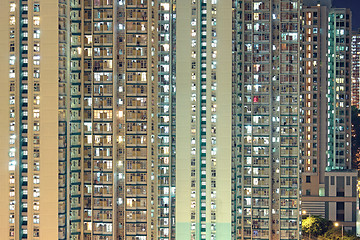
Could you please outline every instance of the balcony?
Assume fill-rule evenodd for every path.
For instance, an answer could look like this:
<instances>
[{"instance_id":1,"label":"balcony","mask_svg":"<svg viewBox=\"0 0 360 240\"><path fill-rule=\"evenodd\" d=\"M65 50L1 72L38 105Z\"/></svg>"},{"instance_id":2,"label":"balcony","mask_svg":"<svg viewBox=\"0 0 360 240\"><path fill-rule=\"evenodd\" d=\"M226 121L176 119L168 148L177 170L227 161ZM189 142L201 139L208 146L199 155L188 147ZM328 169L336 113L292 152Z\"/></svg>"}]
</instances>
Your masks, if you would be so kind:
<instances>
[{"instance_id":1,"label":"balcony","mask_svg":"<svg viewBox=\"0 0 360 240\"><path fill-rule=\"evenodd\" d=\"M58 195L60 201L65 200L65 194L66 196L65 192L65 189L61 189L60 187Z\"/></svg>"},{"instance_id":2,"label":"balcony","mask_svg":"<svg viewBox=\"0 0 360 240\"><path fill-rule=\"evenodd\" d=\"M66 210L65 206L65 202L60 202L58 208L59 215L60 214L64 214Z\"/></svg>"},{"instance_id":3,"label":"balcony","mask_svg":"<svg viewBox=\"0 0 360 240\"><path fill-rule=\"evenodd\" d=\"M94 4L94 8L102 7L100 8L110 7L108 8L112 7L112 2L114 1L110 0L97 0L99 1L95 1Z\"/></svg>"},{"instance_id":4,"label":"balcony","mask_svg":"<svg viewBox=\"0 0 360 240\"><path fill-rule=\"evenodd\" d=\"M65 220L65 216L59 216L59 222L58 220L59 227L62 227L66 225Z\"/></svg>"},{"instance_id":5,"label":"balcony","mask_svg":"<svg viewBox=\"0 0 360 240\"><path fill-rule=\"evenodd\" d=\"M148 30L147 29L148 26L147 26L146 22L128 22L126 27L127 33L147 33Z\"/></svg>"},{"instance_id":6,"label":"balcony","mask_svg":"<svg viewBox=\"0 0 360 240\"><path fill-rule=\"evenodd\" d=\"M127 186L126 189L126 193L127 197L133 197L137 196L140 197L144 197L146 196L146 192L147 192L146 186Z\"/></svg>"},{"instance_id":7,"label":"balcony","mask_svg":"<svg viewBox=\"0 0 360 240\"><path fill-rule=\"evenodd\" d=\"M127 7L130 8L146 8L147 6L147 0L130 0L126 3L128 4Z\"/></svg>"},{"instance_id":8,"label":"balcony","mask_svg":"<svg viewBox=\"0 0 360 240\"><path fill-rule=\"evenodd\" d=\"M59 175L58 184L60 188L61 186L61 188L66 186L66 179L65 175Z\"/></svg>"},{"instance_id":9,"label":"balcony","mask_svg":"<svg viewBox=\"0 0 360 240\"><path fill-rule=\"evenodd\" d=\"M146 222L147 220L146 211L127 211L126 214L126 222Z\"/></svg>"},{"instance_id":10,"label":"balcony","mask_svg":"<svg viewBox=\"0 0 360 240\"><path fill-rule=\"evenodd\" d=\"M71 0L70 3L71 8L81 8L80 0Z\"/></svg>"},{"instance_id":11,"label":"balcony","mask_svg":"<svg viewBox=\"0 0 360 240\"><path fill-rule=\"evenodd\" d=\"M127 20L134 21L134 20L141 21L146 21L148 19L147 15L147 11L146 9L142 10L136 10L128 9L127 12L129 14L125 15L127 16Z\"/></svg>"},{"instance_id":12,"label":"balcony","mask_svg":"<svg viewBox=\"0 0 360 240\"><path fill-rule=\"evenodd\" d=\"M105 173L101 173L100 176L94 176L94 181L93 179L94 185L95 185L103 184L101 185L111 184L111 186L113 182L112 177L112 173L110 174Z\"/></svg>"},{"instance_id":13,"label":"balcony","mask_svg":"<svg viewBox=\"0 0 360 240\"><path fill-rule=\"evenodd\" d=\"M111 197L113 193L112 188L112 186L95 186L94 189L94 196L106 196Z\"/></svg>"},{"instance_id":14,"label":"balcony","mask_svg":"<svg viewBox=\"0 0 360 240\"><path fill-rule=\"evenodd\" d=\"M134 236L142 235L146 235L147 233L146 229L146 225L144 222L143 224L141 223L137 224L133 223L127 223L125 227L126 231L126 234Z\"/></svg>"},{"instance_id":15,"label":"balcony","mask_svg":"<svg viewBox=\"0 0 360 240\"><path fill-rule=\"evenodd\" d=\"M126 154L126 158L129 159L146 159L147 155L147 148L127 148Z\"/></svg>"},{"instance_id":16,"label":"balcony","mask_svg":"<svg viewBox=\"0 0 360 240\"><path fill-rule=\"evenodd\" d=\"M109 199L94 199L94 209L112 209L113 203L111 198Z\"/></svg>"}]
</instances>

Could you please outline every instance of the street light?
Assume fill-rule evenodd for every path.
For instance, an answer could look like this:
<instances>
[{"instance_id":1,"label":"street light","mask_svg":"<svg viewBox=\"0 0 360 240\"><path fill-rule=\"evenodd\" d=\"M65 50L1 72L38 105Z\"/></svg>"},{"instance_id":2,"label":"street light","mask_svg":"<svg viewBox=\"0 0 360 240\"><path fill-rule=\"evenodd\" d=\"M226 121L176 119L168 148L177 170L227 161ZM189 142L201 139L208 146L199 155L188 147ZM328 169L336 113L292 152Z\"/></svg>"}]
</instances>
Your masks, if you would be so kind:
<instances>
[{"instance_id":1,"label":"street light","mask_svg":"<svg viewBox=\"0 0 360 240\"><path fill-rule=\"evenodd\" d=\"M309 211L309 214L306 210L304 210L302 211L303 215L306 215L308 213L309 217L311 217L311 213Z\"/></svg>"},{"instance_id":2,"label":"street light","mask_svg":"<svg viewBox=\"0 0 360 240\"><path fill-rule=\"evenodd\" d=\"M343 224L341 224L342 228L342 240L343 240L343 236L344 236L343 232L344 228ZM338 227L340 225L338 224L340 223L336 222L334 223L335 227Z\"/></svg>"}]
</instances>

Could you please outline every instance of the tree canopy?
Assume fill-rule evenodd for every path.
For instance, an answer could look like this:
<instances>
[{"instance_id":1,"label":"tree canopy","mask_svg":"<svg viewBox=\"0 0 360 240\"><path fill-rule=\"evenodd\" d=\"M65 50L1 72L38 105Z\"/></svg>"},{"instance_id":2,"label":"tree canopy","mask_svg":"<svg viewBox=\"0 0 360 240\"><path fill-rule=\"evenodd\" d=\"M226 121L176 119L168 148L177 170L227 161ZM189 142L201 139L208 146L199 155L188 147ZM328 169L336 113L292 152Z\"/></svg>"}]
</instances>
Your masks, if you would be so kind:
<instances>
[{"instance_id":1,"label":"tree canopy","mask_svg":"<svg viewBox=\"0 0 360 240\"><path fill-rule=\"evenodd\" d=\"M309 234L310 232L311 236L313 236L318 237L316 236L322 235L328 231L332 226L332 222L326 219L322 218L318 216L310 216L302 221L302 228L303 234Z\"/></svg>"},{"instance_id":2,"label":"tree canopy","mask_svg":"<svg viewBox=\"0 0 360 240\"><path fill-rule=\"evenodd\" d=\"M341 226L335 227L332 221L323 218L319 216L310 216L308 217L303 219L302 222L302 233L304 237L304 239L308 239L308 236L311 236L311 239L326 240L338 240L342 238L342 228ZM352 234L345 231L344 232L343 240L359 240L360 238L359 238Z\"/></svg>"}]
</instances>

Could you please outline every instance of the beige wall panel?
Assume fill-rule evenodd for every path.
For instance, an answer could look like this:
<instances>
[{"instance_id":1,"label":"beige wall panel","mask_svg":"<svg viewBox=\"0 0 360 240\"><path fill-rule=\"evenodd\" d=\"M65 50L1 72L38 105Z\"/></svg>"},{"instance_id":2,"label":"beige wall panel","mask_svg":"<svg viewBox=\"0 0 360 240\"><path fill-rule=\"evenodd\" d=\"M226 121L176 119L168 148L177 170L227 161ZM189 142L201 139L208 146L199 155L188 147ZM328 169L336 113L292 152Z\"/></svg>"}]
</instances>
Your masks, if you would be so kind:
<instances>
[{"instance_id":1,"label":"beige wall panel","mask_svg":"<svg viewBox=\"0 0 360 240\"><path fill-rule=\"evenodd\" d=\"M191 15L190 1L185 1L177 5L177 54L176 65L177 71L176 116L176 197L176 239L180 239L185 240L190 239L190 188L191 184L190 169L190 135L191 125L190 127L191 111L190 92L191 86L190 79L191 81L190 69L191 63L190 58L191 54L190 23L190 13Z\"/></svg>"},{"instance_id":2,"label":"beige wall panel","mask_svg":"<svg viewBox=\"0 0 360 240\"><path fill-rule=\"evenodd\" d=\"M329 202L329 212L328 216L330 220L336 220L336 202Z\"/></svg>"},{"instance_id":3,"label":"beige wall panel","mask_svg":"<svg viewBox=\"0 0 360 240\"><path fill-rule=\"evenodd\" d=\"M8 156L9 148L9 79L9 15L9 0L0 0L0 44L1 48L0 55L0 111L0 160L0 227L0 239L7 239L9 236L9 174L8 170L9 154Z\"/></svg>"},{"instance_id":4,"label":"beige wall panel","mask_svg":"<svg viewBox=\"0 0 360 240\"><path fill-rule=\"evenodd\" d=\"M345 203L344 210L344 220L347 222L352 222L352 204L354 203L350 202L345 202L344 205Z\"/></svg>"},{"instance_id":5,"label":"beige wall panel","mask_svg":"<svg viewBox=\"0 0 360 240\"><path fill-rule=\"evenodd\" d=\"M41 44L40 87L41 98L40 99L40 129L41 133L40 146L41 151L40 160L40 234L41 239L57 239L58 235L58 180L58 116L58 60L58 20L57 16L58 12L57 8L58 4L57 0L46 0L41 3L41 36L40 34Z\"/></svg>"},{"instance_id":6,"label":"beige wall panel","mask_svg":"<svg viewBox=\"0 0 360 240\"><path fill-rule=\"evenodd\" d=\"M217 171L216 182L216 190L217 194L216 203L216 208L217 222L216 235L217 239L231 239L231 168L232 146L232 134L231 130L232 126L232 46L232 12L231 1L218 1L217 16L218 51L217 60L217 79L218 83L217 94L217 143L218 147L216 173Z\"/></svg>"}]
</instances>

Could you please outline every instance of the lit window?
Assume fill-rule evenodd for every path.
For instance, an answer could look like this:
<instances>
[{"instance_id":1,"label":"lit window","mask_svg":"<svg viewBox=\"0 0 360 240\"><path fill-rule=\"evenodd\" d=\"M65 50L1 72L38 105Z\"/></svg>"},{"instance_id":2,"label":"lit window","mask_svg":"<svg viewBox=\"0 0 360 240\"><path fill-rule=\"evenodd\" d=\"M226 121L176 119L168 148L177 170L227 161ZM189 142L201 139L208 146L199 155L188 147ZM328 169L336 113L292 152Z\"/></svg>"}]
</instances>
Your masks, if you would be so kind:
<instances>
[{"instance_id":1,"label":"lit window","mask_svg":"<svg viewBox=\"0 0 360 240\"><path fill-rule=\"evenodd\" d=\"M12 65L16 64L15 63L15 56L11 55L13 56L10 56L9 64Z\"/></svg>"},{"instance_id":2,"label":"lit window","mask_svg":"<svg viewBox=\"0 0 360 240\"><path fill-rule=\"evenodd\" d=\"M38 109L37 109L33 110L34 119L35 118L39 118L40 116L40 110Z\"/></svg>"},{"instance_id":3,"label":"lit window","mask_svg":"<svg viewBox=\"0 0 360 240\"><path fill-rule=\"evenodd\" d=\"M10 19L9 23L11 24L9 25L15 25L15 20L16 22L15 17L16 16L11 16Z\"/></svg>"},{"instance_id":4,"label":"lit window","mask_svg":"<svg viewBox=\"0 0 360 240\"><path fill-rule=\"evenodd\" d=\"M168 11L169 11L170 7L169 3L161 3L160 8L161 6L161 10Z\"/></svg>"},{"instance_id":5,"label":"lit window","mask_svg":"<svg viewBox=\"0 0 360 240\"><path fill-rule=\"evenodd\" d=\"M39 26L40 24L40 17L33 17L34 24L35 26Z\"/></svg>"},{"instance_id":6,"label":"lit window","mask_svg":"<svg viewBox=\"0 0 360 240\"><path fill-rule=\"evenodd\" d=\"M34 30L33 38L34 37L36 39L40 38L40 30Z\"/></svg>"},{"instance_id":7,"label":"lit window","mask_svg":"<svg viewBox=\"0 0 360 240\"><path fill-rule=\"evenodd\" d=\"M10 12L15 12L16 6L16 4L14 3L10 3Z\"/></svg>"}]
</instances>

